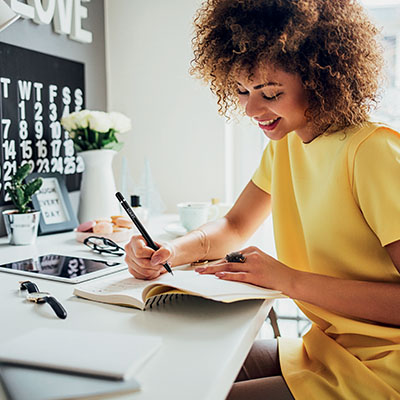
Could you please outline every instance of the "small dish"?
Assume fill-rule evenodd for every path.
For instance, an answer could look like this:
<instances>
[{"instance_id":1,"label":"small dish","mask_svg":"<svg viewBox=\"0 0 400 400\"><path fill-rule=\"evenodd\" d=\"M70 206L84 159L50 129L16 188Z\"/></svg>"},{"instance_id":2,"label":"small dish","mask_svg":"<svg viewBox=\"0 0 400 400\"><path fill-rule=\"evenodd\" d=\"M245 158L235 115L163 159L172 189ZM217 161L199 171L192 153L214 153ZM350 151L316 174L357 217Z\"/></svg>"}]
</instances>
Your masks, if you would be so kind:
<instances>
[{"instance_id":1,"label":"small dish","mask_svg":"<svg viewBox=\"0 0 400 400\"><path fill-rule=\"evenodd\" d=\"M175 236L182 236L186 234L188 232L186 228L185 228L178 222L173 222L175 223L171 223L165 226L164 229L167 233L172 235Z\"/></svg>"},{"instance_id":2,"label":"small dish","mask_svg":"<svg viewBox=\"0 0 400 400\"><path fill-rule=\"evenodd\" d=\"M125 229L109 234L100 234L92 232L78 232L76 229L74 230L76 239L79 242L83 242L86 238L90 236L105 237L112 240L117 243L122 242L127 242L131 237L134 233L134 229Z\"/></svg>"}]
</instances>

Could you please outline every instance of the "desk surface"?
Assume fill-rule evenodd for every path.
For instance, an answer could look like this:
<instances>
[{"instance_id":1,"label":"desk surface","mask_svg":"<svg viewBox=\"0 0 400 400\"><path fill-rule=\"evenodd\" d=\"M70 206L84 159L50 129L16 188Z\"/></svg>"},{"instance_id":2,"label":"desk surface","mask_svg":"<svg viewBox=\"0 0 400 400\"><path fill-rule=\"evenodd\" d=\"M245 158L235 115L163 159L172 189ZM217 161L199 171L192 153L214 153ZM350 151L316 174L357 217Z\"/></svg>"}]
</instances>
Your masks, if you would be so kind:
<instances>
[{"instance_id":1,"label":"desk surface","mask_svg":"<svg viewBox=\"0 0 400 400\"><path fill-rule=\"evenodd\" d=\"M9 273L0 272L0 311L1 319L0 340L5 340L39 327L46 327L54 329L67 329L157 335L162 337L163 341L162 347L146 363L136 377L142 387L140 392L118 397L120 399L174 399L223 400L227 394L271 306L272 301L244 301L232 304L223 304L193 297L163 305L145 311L93 302L78 298L72 295L74 285L36 278L31 280L37 283L40 289L51 293L60 300L69 313L66 320L57 319L48 305L37 305L27 302L18 289L21 276ZM73 232L39 237L34 246L8 246L6 238L0 238L0 261L7 262L53 252L60 254L105 259L93 253L83 245L75 241ZM150 230L158 240L165 238L159 228L171 217L166 216L150 225ZM4 393L0 390L0 400L5 399Z\"/></svg>"}]
</instances>

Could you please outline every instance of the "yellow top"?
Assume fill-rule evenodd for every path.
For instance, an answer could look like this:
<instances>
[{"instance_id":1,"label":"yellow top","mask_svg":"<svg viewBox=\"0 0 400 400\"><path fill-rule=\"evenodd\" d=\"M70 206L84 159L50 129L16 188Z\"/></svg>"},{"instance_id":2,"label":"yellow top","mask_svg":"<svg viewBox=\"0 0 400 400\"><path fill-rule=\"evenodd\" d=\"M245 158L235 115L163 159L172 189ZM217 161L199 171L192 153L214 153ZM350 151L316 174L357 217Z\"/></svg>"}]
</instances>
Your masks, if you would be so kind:
<instances>
[{"instance_id":1,"label":"yellow top","mask_svg":"<svg viewBox=\"0 0 400 400\"><path fill-rule=\"evenodd\" d=\"M368 122L361 126L328 135L322 135L305 145L293 131L280 141L271 141L266 148L260 165L253 177L253 182L259 187L272 195L272 211L278 259L292 268L342 278L372 281L400 283L400 275L382 246L400 239L400 134L384 126ZM302 311L313 321L312 327L302 340L281 339L278 344L283 375L295 398L308 400L369 399L379 400L400 399L400 329L357 319L352 319L303 302L296 302Z\"/></svg>"}]
</instances>

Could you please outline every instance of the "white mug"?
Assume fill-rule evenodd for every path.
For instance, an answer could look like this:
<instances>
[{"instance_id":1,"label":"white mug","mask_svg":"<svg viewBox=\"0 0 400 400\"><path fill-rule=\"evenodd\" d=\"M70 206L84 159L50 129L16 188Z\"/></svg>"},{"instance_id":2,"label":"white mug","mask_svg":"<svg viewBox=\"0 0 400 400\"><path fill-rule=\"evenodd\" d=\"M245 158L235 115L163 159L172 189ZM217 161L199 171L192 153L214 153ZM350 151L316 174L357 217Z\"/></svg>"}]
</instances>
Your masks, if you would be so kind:
<instances>
[{"instance_id":1,"label":"white mug","mask_svg":"<svg viewBox=\"0 0 400 400\"><path fill-rule=\"evenodd\" d=\"M209 221L216 219L218 217L219 211L217 207L208 202L182 202L177 205L179 213L180 221L183 226L186 230L191 231L195 229Z\"/></svg>"}]
</instances>

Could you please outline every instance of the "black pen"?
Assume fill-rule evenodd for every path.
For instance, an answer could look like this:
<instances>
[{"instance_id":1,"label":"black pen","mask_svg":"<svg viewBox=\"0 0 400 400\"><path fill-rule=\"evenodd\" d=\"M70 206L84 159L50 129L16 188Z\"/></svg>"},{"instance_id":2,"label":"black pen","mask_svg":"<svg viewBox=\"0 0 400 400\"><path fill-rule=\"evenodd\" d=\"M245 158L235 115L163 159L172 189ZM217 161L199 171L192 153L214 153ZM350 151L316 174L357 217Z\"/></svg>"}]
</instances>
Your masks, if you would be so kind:
<instances>
[{"instance_id":1,"label":"black pen","mask_svg":"<svg viewBox=\"0 0 400 400\"><path fill-rule=\"evenodd\" d=\"M152 248L154 250L158 250L159 248L152 239L146 230L129 205L123 196L120 192L118 192L115 194L120 203L127 213L139 231L146 241L148 246ZM173 275L172 269L171 268L168 262L163 264L164 268L170 273Z\"/></svg>"}]
</instances>

